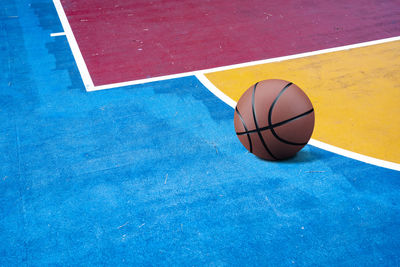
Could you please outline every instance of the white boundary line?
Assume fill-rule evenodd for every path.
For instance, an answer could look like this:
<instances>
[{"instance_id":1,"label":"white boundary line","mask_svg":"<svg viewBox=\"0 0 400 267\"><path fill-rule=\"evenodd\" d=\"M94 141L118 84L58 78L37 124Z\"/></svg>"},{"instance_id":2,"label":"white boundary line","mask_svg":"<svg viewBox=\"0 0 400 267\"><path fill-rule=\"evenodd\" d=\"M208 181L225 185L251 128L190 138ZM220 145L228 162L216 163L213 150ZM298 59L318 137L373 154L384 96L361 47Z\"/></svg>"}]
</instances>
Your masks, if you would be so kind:
<instances>
[{"instance_id":1,"label":"white boundary line","mask_svg":"<svg viewBox=\"0 0 400 267\"><path fill-rule=\"evenodd\" d=\"M301 58L313 56L323 54L347 50L385 43L389 42L398 41L400 40L400 36L388 38L355 44L320 50L292 55L273 58L249 62L207 69L176 74L168 75L145 79L110 84L98 86L95 86L87 91L92 91L108 89L126 86L146 83L165 80L190 76L196 76L196 75L227 70L238 68L246 67L269 63Z\"/></svg>"},{"instance_id":2,"label":"white boundary line","mask_svg":"<svg viewBox=\"0 0 400 267\"><path fill-rule=\"evenodd\" d=\"M193 76L199 73L201 73L201 71L192 71L194 72L189 72L177 74L168 75L142 79L132 81L116 83L104 85L96 86L87 90L88 91L95 91L109 89L128 86L147 83L160 81L184 77Z\"/></svg>"},{"instance_id":3,"label":"white boundary line","mask_svg":"<svg viewBox=\"0 0 400 267\"><path fill-rule=\"evenodd\" d=\"M328 151L344 156L350 158L367 163L378 166L398 171L400 171L400 164L395 163L367 156L357 153L350 151L337 147L312 139L311 139L308 144L322 149Z\"/></svg>"},{"instance_id":4,"label":"white boundary line","mask_svg":"<svg viewBox=\"0 0 400 267\"><path fill-rule=\"evenodd\" d=\"M269 63L282 61L318 55L374 45L386 43L400 40L400 36L360 43L315 51L280 57L243 63L226 66L207 69L183 73L162 76L150 78L98 86L94 86L93 82L69 23L60 0L53 0L56 9L65 33L55 33L51 34L52 37L57 36L66 35L83 81L87 91L94 91L140 84L190 76L194 76L210 91L217 97L234 109L236 106L236 102L230 98L217 88L206 78L204 74L214 72ZM400 164L382 160L360 154L333 146L313 139L311 139L308 144L340 155L377 166L400 171Z\"/></svg>"},{"instance_id":5,"label":"white boundary line","mask_svg":"<svg viewBox=\"0 0 400 267\"><path fill-rule=\"evenodd\" d=\"M53 0L56 9L68 41L73 55L85 86L88 91L94 87L94 85L85 62L82 55L69 23L61 3L60 0Z\"/></svg>"},{"instance_id":6,"label":"white boundary line","mask_svg":"<svg viewBox=\"0 0 400 267\"><path fill-rule=\"evenodd\" d=\"M386 168L398 171L400 171L400 164L378 159L360 154L347 150L327 144L317 140L311 139L308 144L319 148L328 151L350 158L377 166ZM199 81L210 91L216 96L224 102L233 108L237 107L236 106L236 102L226 95L207 79L204 74L197 74L196 76Z\"/></svg>"}]
</instances>

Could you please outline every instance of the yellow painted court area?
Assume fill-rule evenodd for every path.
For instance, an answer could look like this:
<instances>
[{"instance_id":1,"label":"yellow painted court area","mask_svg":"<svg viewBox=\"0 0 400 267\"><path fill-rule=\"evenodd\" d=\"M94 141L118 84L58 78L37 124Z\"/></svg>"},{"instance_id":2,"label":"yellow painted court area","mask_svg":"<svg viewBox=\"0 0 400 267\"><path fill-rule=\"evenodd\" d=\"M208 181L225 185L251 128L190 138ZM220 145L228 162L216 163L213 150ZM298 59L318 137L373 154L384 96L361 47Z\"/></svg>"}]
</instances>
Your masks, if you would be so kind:
<instances>
[{"instance_id":1,"label":"yellow painted court area","mask_svg":"<svg viewBox=\"0 0 400 267\"><path fill-rule=\"evenodd\" d=\"M400 40L383 44L283 61L205 74L207 78L219 89L234 100L237 101L245 90L257 81L274 78L291 81L303 89L310 98L314 106L316 114L316 124L312 138L341 148L372 157L393 162L400 163Z\"/></svg>"}]
</instances>

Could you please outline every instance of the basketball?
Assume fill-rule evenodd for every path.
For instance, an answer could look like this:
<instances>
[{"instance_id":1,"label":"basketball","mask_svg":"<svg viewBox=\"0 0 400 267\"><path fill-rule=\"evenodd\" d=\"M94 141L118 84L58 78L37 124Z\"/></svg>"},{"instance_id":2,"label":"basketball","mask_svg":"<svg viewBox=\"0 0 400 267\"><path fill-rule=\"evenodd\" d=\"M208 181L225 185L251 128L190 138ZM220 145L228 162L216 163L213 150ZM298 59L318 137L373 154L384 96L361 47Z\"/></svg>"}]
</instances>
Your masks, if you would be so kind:
<instances>
[{"instance_id":1,"label":"basketball","mask_svg":"<svg viewBox=\"0 0 400 267\"><path fill-rule=\"evenodd\" d=\"M314 110L311 102L305 93L296 85L290 82L276 79L259 81L246 90L240 98L235 109L234 118L234 125L236 133L240 141L247 150L260 158L268 160L284 160L292 157L306 145L311 137L314 127Z\"/></svg>"}]
</instances>

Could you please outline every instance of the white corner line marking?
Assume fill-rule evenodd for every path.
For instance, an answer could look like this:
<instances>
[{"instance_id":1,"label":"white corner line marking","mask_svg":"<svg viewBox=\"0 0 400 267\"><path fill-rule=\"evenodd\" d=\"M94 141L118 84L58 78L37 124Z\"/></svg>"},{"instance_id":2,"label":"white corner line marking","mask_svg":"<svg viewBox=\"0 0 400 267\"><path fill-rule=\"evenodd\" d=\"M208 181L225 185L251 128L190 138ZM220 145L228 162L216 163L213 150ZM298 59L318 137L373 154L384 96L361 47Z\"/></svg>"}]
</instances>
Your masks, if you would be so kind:
<instances>
[{"instance_id":1,"label":"white corner line marking","mask_svg":"<svg viewBox=\"0 0 400 267\"><path fill-rule=\"evenodd\" d=\"M87 90L88 91L96 91L109 89L123 87L134 85L143 84L147 83L160 81L178 78L181 78L189 76L193 76L199 72L194 71L194 72L183 73L168 75L155 77L136 80L132 81L116 83L104 85L96 86Z\"/></svg>"},{"instance_id":2,"label":"white corner line marking","mask_svg":"<svg viewBox=\"0 0 400 267\"><path fill-rule=\"evenodd\" d=\"M196 77L205 87L217 97L224 102L230 106L235 109L237 103L216 87L211 81L206 78L204 74L197 74Z\"/></svg>"},{"instance_id":3,"label":"white corner line marking","mask_svg":"<svg viewBox=\"0 0 400 267\"><path fill-rule=\"evenodd\" d=\"M83 57L73 33L70 25L61 3L60 0L53 0L54 4L62 25L69 44L73 55L75 59L76 63L86 89L88 91L95 86L94 85Z\"/></svg>"},{"instance_id":4,"label":"white corner line marking","mask_svg":"<svg viewBox=\"0 0 400 267\"><path fill-rule=\"evenodd\" d=\"M318 141L314 139L310 139L308 144L333 153L338 154L342 156L360 161L373 165L393 170L400 171L400 164L379 159L367 156L347 150L337 147ZM210 91L216 96L224 102L230 106L235 109L237 103L221 91L213 84L206 78L204 74L197 74L196 76L199 81Z\"/></svg>"},{"instance_id":5,"label":"white corner line marking","mask_svg":"<svg viewBox=\"0 0 400 267\"><path fill-rule=\"evenodd\" d=\"M64 32L60 32L58 33L51 33L50 35L51 37L66 36L66 33Z\"/></svg>"},{"instance_id":6,"label":"white corner line marking","mask_svg":"<svg viewBox=\"0 0 400 267\"><path fill-rule=\"evenodd\" d=\"M142 79L138 80L115 83L91 87L88 91L95 91L127 86L147 83L151 82L160 81L176 78L180 78L190 76L195 76L198 74L204 74L221 71L229 70L239 68L252 66L295 59L313 56L323 54L341 51L381 44L400 40L400 36L396 36L398 37L394 37L371 41L355 44L326 49L303 53L279 57L261 60L218 67L194 71L176 74L155 77Z\"/></svg>"}]
</instances>

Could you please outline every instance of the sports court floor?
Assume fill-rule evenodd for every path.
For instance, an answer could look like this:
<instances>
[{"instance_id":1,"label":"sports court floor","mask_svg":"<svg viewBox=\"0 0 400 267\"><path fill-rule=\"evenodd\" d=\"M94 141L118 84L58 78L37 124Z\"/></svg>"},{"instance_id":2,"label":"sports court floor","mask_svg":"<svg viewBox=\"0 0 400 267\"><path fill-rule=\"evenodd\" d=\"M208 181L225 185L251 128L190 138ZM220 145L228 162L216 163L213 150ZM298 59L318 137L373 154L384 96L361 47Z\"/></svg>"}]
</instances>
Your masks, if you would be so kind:
<instances>
[{"instance_id":1,"label":"sports court floor","mask_svg":"<svg viewBox=\"0 0 400 267\"><path fill-rule=\"evenodd\" d=\"M400 0L342 0L330 1L296 0L278 1L264 0L3 0L0 5L0 188L0 266L294 266L400 266ZM316 123L312 139L294 158L280 162L264 161L247 152L237 138L233 125L234 107L241 94L256 81L273 78L288 80L302 88L310 98L315 108Z\"/></svg>"}]
</instances>

